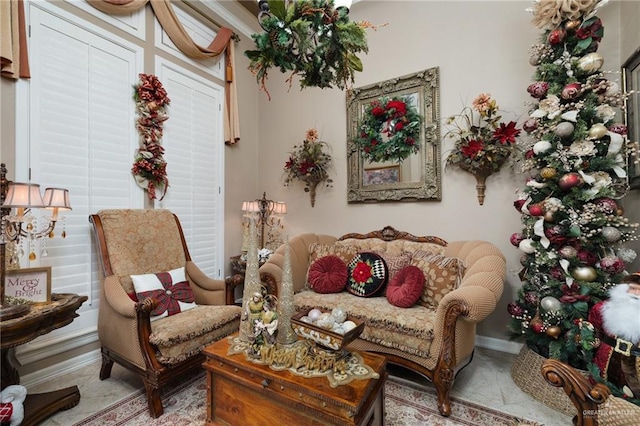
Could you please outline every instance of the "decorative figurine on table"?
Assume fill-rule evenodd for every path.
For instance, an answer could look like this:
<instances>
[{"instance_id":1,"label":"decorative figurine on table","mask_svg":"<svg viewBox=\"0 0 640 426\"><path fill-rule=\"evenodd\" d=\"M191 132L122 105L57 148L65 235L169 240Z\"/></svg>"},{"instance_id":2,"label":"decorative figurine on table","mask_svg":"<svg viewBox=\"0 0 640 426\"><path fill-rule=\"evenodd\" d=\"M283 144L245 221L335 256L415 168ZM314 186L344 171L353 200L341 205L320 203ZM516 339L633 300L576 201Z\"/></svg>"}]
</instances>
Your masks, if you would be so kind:
<instances>
[{"instance_id":1,"label":"decorative figurine on table","mask_svg":"<svg viewBox=\"0 0 640 426\"><path fill-rule=\"evenodd\" d=\"M255 357L259 357L261 347L266 344L274 344L276 340L278 322L276 308L276 298L272 295L263 296L260 292L255 292L252 296L247 305L245 315L248 316L251 326L251 333L248 340L250 344L248 351L248 355Z\"/></svg>"},{"instance_id":2,"label":"decorative figurine on table","mask_svg":"<svg viewBox=\"0 0 640 426\"><path fill-rule=\"evenodd\" d=\"M625 277L620 284L615 286L610 290L608 299L594 305L589 314L589 320L599 333L600 343L593 362L599 368L601 377L609 387L614 384L613 394L619 393L637 404L640 400L640 271Z\"/></svg>"}]
</instances>

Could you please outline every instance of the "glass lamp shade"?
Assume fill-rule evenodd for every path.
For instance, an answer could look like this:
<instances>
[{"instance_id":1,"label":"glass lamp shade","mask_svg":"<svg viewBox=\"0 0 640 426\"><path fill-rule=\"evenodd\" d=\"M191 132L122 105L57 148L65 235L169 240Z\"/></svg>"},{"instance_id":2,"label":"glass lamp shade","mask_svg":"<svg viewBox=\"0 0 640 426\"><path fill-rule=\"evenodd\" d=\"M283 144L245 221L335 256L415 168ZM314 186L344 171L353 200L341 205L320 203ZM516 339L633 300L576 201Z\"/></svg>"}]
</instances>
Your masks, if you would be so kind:
<instances>
[{"instance_id":1,"label":"glass lamp shade","mask_svg":"<svg viewBox=\"0 0 640 426\"><path fill-rule=\"evenodd\" d=\"M69 190L62 188L46 188L43 199L46 208L57 208L65 210L71 210L69 195Z\"/></svg>"},{"instance_id":2,"label":"glass lamp shade","mask_svg":"<svg viewBox=\"0 0 640 426\"><path fill-rule=\"evenodd\" d=\"M4 202L2 206L8 208L41 208L45 207L40 191L40 184L9 182L7 193Z\"/></svg>"},{"instance_id":3,"label":"glass lamp shade","mask_svg":"<svg viewBox=\"0 0 640 426\"><path fill-rule=\"evenodd\" d=\"M273 214L281 215L285 215L287 212L287 207L285 202L275 202L274 205Z\"/></svg>"}]
</instances>

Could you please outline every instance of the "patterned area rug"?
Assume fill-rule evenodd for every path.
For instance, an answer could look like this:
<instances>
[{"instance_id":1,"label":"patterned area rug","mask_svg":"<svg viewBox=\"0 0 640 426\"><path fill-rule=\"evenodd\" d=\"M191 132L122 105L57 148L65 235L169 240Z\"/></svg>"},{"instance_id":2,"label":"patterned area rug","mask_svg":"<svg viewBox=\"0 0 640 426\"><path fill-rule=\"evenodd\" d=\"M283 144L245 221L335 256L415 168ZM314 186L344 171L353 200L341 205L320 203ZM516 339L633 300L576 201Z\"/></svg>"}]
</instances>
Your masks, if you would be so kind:
<instances>
[{"instance_id":1,"label":"patterned area rug","mask_svg":"<svg viewBox=\"0 0 640 426\"><path fill-rule=\"evenodd\" d=\"M386 414L385 425L390 426L422 426L426 425L445 426L543 426L537 423L515 418L511 415L490 409L468 402L452 398L452 415L447 418L440 416L436 406L437 397L434 390L413 383L407 380L389 375L385 389L385 408ZM161 425L188 426L204 425L206 420L206 380L204 371L186 381L169 389L162 398L165 413L158 419L152 419L148 412L146 400L143 390L138 391L118 402L73 425L76 426L157 426Z\"/></svg>"}]
</instances>

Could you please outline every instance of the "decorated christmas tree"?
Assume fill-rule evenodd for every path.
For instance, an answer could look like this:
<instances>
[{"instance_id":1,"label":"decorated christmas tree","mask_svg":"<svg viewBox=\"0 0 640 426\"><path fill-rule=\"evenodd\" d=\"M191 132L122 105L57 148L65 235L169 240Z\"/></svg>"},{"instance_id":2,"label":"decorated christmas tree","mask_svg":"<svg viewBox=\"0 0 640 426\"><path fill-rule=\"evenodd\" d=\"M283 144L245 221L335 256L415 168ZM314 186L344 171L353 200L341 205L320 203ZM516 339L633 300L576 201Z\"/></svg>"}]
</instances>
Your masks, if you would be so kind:
<instances>
[{"instance_id":1,"label":"decorated christmas tree","mask_svg":"<svg viewBox=\"0 0 640 426\"><path fill-rule=\"evenodd\" d=\"M625 266L637 257L634 251L624 247L624 243L636 238L636 226L625 217L620 200L628 192L627 165L627 128L621 124L625 97L616 81L621 75L605 73L603 57L597 50L604 33L602 22L596 14L603 1L541 1L534 3L534 24L544 32L539 43L531 47L530 63L536 67L534 82L527 88L532 100L529 116L522 128L531 136L523 161L526 183L514 205L521 214L523 230L512 235L511 243L522 251L520 278L523 283L516 300L507 307L512 319L509 327L515 336L524 337L527 346L542 356L558 359L578 368L586 369L598 344L593 327L587 320L590 307L607 297L607 292L627 274Z\"/></svg>"}]
</instances>

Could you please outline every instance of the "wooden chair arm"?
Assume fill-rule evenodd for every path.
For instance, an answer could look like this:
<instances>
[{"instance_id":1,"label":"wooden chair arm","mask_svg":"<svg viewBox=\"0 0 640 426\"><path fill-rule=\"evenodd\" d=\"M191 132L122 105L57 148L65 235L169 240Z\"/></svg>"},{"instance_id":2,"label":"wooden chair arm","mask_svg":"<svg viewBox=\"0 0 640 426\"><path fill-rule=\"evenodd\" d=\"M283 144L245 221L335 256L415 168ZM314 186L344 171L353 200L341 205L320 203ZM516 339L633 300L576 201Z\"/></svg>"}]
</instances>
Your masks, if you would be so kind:
<instances>
[{"instance_id":1,"label":"wooden chair arm","mask_svg":"<svg viewBox=\"0 0 640 426\"><path fill-rule=\"evenodd\" d=\"M574 424L578 426L595 426L598 424L597 419L598 405L604 403L611 394L609 388L600 383L593 384L584 376L578 371L572 367L555 359L547 359L543 364L541 368L541 373L547 382L556 387L561 387L573 403L577 410L577 414L574 420Z\"/></svg>"}]
</instances>

